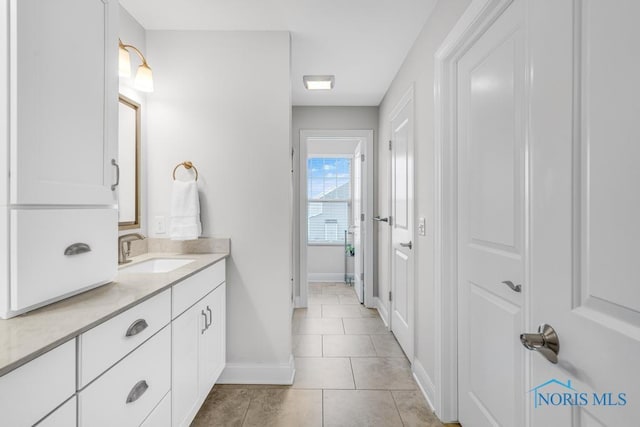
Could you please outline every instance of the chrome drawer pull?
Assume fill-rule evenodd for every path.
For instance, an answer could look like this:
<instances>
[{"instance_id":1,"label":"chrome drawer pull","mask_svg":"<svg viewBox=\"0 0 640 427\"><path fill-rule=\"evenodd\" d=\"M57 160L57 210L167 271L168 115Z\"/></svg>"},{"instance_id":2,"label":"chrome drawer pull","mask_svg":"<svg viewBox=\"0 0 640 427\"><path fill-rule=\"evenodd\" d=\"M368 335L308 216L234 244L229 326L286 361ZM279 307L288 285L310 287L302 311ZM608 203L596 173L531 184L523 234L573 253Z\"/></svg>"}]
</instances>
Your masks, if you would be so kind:
<instances>
[{"instance_id":1,"label":"chrome drawer pull","mask_svg":"<svg viewBox=\"0 0 640 427\"><path fill-rule=\"evenodd\" d=\"M149 387L146 380L142 380L135 384L129 393L125 403L132 403L139 399L147 390Z\"/></svg>"},{"instance_id":2,"label":"chrome drawer pull","mask_svg":"<svg viewBox=\"0 0 640 427\"><path fill-rule=\"evenodd\" d=\"M201 313L205 320L205 327L201 330L201 334L205 334L204 333L208 328L208 319L206 314L204 310L202 310Z\"/></svg>"},{"instance_id":3,"label":"chrome drawer pull","mask_svg":"<svg viewBox=\"0 0 640 427\"><path fill-rule=\"evenodd\" d=\"M139 319L130 325L126 332L126 337L129 337L134 336L146 329L148 327L148 323L143 319Z\"/></svg>"},{"instance_id":4,"label":"chrome drawer pull","mask_svg":"<svg viewBox=\"0 0 640 427\"><path fill-rule=\"evenodd\" d=\"M211 326L212 322L212 311L209 306L207 306L207 310L209 313L209 321L207 327L207 329Z\"/></svg>"},{"instance_id":5,"label":"chrome drawer pull","mask_svg":"<svg viewBox=\"0 0 640 427\"><path fill-rule=\"evenodd\" d=\"M64 252L64 255L69 256L71 256L89 252L91 251L91 249L89 245L85 243L74 243L66 248Z\"/></svg>"},{"instance_id":6,"label":"chrome drawer pull","mask_svg":"<svg viewBox=\"0 0 640 427\"><path fill-rule=\"evenodd\" d=\"M115 183L111 185L111 190L114 191L119 184L120 178L120 168L118 164L114 158L113 160L112 158L111 163L116 169L116 181Z\"/></svg>"}]
</instances>

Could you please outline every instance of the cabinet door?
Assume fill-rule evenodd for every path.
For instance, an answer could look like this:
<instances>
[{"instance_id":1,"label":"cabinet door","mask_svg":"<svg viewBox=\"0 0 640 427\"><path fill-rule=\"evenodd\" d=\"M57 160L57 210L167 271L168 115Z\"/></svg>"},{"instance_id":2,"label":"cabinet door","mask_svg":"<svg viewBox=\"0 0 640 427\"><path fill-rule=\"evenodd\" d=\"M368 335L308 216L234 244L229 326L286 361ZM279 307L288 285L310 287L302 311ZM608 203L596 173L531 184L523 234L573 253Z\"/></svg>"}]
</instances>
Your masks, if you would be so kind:
<instances>
[{"instance_id":1,"label":"cabinet door","mask_svg":"<svg viewBox=\"0 0 640 427\"><path fill-rule=\"evenodd\" d=\"M117 78L117 24L118 2L114 0L10 0L9 32L10 36L10 169L11 173L10 200L12 204L31 205L115 205L116 198L111 186L115 179L115 168L110 164L117 148L117 105L118 99Z\"/></svg>"},{"instance_id":2,"label":"cabinet door","mask_svg":"<svg viewBox=\"0 0 640 427\"><path fill-rule=\"evenodd\" d=\"M204 314L200 302L172 321L172 423L173 427L182 426L188 426L199 408L200 398L198 387L198 378L199 347L200 337L203 333L205 326Z\"/></svg>"},{"instance_id":3,"label":"cabinet door","mask_svg":"<svg viewBox=\"0 0 640 427\"><path fill-rule=\"evenodd\" d=\"M206 397L217 380L220 375L225 364L226 353L225 342L225 321L226 317L225 310L226 291L224 282L204 298L202 303L209 318L208 328L204 332L201 337L199 360L200 370L199 385L200 395Z\"/></svg>"}]
</instances>

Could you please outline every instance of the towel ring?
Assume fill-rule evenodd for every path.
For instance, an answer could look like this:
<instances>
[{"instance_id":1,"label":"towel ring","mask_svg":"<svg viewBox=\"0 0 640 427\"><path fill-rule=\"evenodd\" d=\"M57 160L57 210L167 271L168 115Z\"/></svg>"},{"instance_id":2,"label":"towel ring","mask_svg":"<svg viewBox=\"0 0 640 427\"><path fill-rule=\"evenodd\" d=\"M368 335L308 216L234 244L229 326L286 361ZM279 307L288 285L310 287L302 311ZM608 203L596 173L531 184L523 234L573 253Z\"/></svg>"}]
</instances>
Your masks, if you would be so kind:
<instances>
[{"instance_id":1,"label":"towel ring","mask_svg":"<svg viewBox=\"0 0 640 427\"><path fill-rule=\"evenodd\" d=\"M173 180L176 180L176 173L177 169L181 166L188 170L193 168L195 172L195 179L197 182L198 178L198 172L197 168L193 165L191 161L185 161L176 165L173 171Z\"/></svg>"}]
</instances>

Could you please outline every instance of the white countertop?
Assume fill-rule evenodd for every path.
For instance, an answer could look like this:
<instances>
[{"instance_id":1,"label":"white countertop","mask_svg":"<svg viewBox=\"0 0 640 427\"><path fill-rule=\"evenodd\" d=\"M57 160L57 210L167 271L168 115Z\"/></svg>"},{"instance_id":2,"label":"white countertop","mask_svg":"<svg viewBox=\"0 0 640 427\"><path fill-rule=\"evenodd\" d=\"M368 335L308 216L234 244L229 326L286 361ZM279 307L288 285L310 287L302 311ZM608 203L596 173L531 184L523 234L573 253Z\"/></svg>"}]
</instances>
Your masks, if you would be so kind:
<instances>
[{"instance_id":1,"label":"white countertop","mask_svg":"<svg viewBox=\"0 0 640 427\"><path fill-rule=\"evenodd\" d=\"M125 270L120 270L114 282L19 316L5 320L0 320L0 376L4 375L12 370L103 322L159 293L205 268L227 257L229 253L191 254L159 253L149 253L132 258L133 263L152 258L187 258L195 261L167 273L129 273Z\"/></svg>"}]
</instances>

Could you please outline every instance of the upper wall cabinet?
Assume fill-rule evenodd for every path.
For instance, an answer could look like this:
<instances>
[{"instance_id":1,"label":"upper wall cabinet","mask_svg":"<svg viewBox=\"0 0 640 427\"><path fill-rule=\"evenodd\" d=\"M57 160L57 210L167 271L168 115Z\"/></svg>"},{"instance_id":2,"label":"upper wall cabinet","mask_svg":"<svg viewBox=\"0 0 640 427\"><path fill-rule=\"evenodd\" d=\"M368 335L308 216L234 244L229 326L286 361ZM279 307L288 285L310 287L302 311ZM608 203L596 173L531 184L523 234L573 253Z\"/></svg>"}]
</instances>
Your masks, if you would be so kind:
<instances>
[{"instance_id":1,"label":"upper wall cabinet","mask_svg":"<svg viewBox=\"0 0 640 427\"><path fill-rule=\"evenodd\" d=\"M117 166L113 160L117 158L118 77L117 72L117 24L118 2L114 0L0 0L0 6L8 4L9 24L9 71L10 203L16 205L114 205L116 201Z\"/></svg>"}]
</instances>

